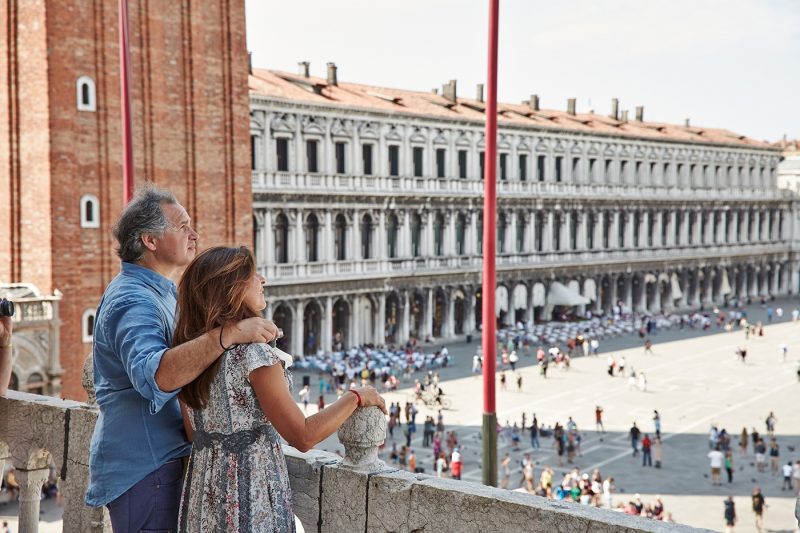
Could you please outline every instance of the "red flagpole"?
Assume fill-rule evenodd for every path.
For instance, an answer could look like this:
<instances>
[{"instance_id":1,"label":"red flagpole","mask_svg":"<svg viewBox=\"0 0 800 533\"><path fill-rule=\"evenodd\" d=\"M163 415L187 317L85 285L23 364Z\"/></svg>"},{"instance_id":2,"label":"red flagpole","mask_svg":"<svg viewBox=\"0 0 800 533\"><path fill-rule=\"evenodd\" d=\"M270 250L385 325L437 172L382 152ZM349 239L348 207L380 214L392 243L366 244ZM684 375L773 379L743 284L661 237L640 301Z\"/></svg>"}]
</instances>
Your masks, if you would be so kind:
<instances>
[{"instance_id":1,"label":"red flagpole","mask_svg":"<svg viewBox=\"0 0 800 533\"><path fill-rule=\"evenodd\" d=\"M497 130L497 76L499 0L490 0L489 23L488 58L486 118L484 178L483 268L482 285L482 337L484 405L483 422L483 454L482 471L484 485L497 486L497 424L495 398L496 346L496 319L495 302L496 280L496 152Z\"/></svg>"},{"instance_id":2,"label":"red flagpole","mask_svg":"<svg viewBox=\"0 0 800 533\"><path fill-rule=\"evenodd\" d=\"M128 10L128 0L119 0L119 43L120 65L120 99L122 126L123 164L123 203L127 206L133 195L133 155L131 114L130 73L129 29Z\"/></svg>"}]
</instances>

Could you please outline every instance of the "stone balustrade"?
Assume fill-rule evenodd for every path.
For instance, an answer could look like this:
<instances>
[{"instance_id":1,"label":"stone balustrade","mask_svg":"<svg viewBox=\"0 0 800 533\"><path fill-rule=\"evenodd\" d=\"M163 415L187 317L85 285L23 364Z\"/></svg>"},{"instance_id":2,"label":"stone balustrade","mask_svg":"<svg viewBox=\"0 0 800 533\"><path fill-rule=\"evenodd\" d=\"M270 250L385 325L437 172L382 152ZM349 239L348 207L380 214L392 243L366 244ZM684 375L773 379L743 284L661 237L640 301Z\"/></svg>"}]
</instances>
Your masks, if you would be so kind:
<instances>
[{"instance_id":1,"label":"stone balustrade","mask_svg":"<svg viewBox=\"0 0 800 533\"><path fill-rule=\"evenodd\" d=\"M386 417L376 408L360 408L339 429L338 436L345 448L345 458L315 449L304 454L285 446L285 452L293 493L293 509L307 531L330 532L358 531L377 532L461 532L500 531L622 533L647 532L690 532L699 530L685 526L665 523L575 504L548 501L531 495L493 488L473 483L409 473L388 467L378 459L378 450L386 435ZM67 533L111 533L106 511L83 506L83 498L88 482L88 454L90 438L99 412L95 407L82 403L11 391L0 402L0 467L9 459L15 465L20 486L19 533L38 532L39 501L42 486L49 474L49 463L54 463L65 498L63 531Z\"/></svg>"}]
</instances>

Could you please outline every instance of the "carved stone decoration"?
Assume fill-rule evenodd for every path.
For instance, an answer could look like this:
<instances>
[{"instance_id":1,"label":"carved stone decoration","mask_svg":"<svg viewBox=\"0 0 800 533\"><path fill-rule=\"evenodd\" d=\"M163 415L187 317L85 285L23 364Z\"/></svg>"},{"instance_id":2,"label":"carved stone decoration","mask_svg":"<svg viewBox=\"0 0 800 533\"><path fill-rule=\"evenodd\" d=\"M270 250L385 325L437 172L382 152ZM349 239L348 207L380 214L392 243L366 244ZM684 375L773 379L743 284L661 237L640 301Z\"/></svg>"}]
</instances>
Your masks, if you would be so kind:
<instances>
[{"instance_id":1,"label":"carved stone decoration","mask_svg":"<svg viewBox=\"0 0 800 533\"><path fill-rule=\"evenodd\" d=\"M93 359L91 351L84 361L82 376L82 385L87 394L87 403L91 405L96 405L96 397L93 380Z\"/></svg>"},{"instance_id":2,"label":"carved stone decoration","mask_svg":"<svg viewBox=\"0 0 800 533\"><path fill-rule=\"evenodd\" d=\"M364 472L374 472L385 468L384 462L378 459L379 446L384 443L386 436L386 418L379 408L375 407L357 408L338 430L338 438L345 448L345 456L341 464L342 467Z\"/></svg>"}]
</instances>

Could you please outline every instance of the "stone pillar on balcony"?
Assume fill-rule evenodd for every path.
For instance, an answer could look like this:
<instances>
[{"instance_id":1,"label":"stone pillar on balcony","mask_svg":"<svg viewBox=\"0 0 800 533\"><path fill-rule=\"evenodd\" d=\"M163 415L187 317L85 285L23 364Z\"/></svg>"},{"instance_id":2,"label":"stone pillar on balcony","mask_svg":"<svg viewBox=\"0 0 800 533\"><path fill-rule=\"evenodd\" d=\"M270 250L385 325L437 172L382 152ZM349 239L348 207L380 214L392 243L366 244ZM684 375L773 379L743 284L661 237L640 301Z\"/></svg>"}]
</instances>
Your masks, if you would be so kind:
<instances>
[{"instance_id":1,"label":"stone pillar on balcony","mask_svg":"<svg viewBox=\"0 0 800 533\"><path fill-rule=\"evenodd\" d=\"M561 216L561 225L559 230L560 250L571 250L571 212L568 210L563 210ZM511 314L511 308L508 313Z\"/></svg>"},{"instance_id":2,"label":"stone pillar on balcony","mask_svg":"<svg viewBox=\"0 0 800 533\"><path fill-rule=\"evenodd\" d=\"M422 232L422 255L426 257L433 256L435 251L434 248L434 233L433 231L435 216L434 210L428 209L423 218L424 222L424 228Z\"/></svg>"},{"instance_id":3,"label":"stone pillar on balcony","mask_svg":"<svg viewBox=\"0 0 800 533\"><path fill-rule=\"evenodd\" d=\"M757 242L759 239L759 227L761 214L760 211L751 211L750 214L751 222L752 226L750 234L750 242Z\"/></svg>"},{"instance_id":4,"label":"stone pillar on balcony","mask_svg":"<svg viewBox=\"0 0 800 533\"><path fill-rule=\"evenodd\" d=\"M789 263L790 274L789 278L790 280L790 284L788 288L788 293L792 295L796 295L800 289L800 262L795 260Z\"/></svg>"},{"instance_id":5,"label":"stone pillar on balcony","mask_svg":"<svg viewBox=\"0 0 800 533\"><path fill-rule=\"evenodd\" d=\"M304 328L304 302L301 300L296 300L293 311L291 348L293 357L303 356L304 339L305 335Z\"/></svg>"},{"instance_id":6,"label":"stone pillar on balcony","mask_svg":"<svg viewBox=\"0 0 800 533\"><path fill-rule=\"evenodd\" d=\"M325 299L325 305L323 313L321 328L322 329L320 337L321 345L322 349L326 351L331 351L332 347L332 334L333 326L332 322L333 302L332 297L328 296Z\"/></svg>"},{"instance_id":7,"label":"stone pillar on balcony","mask_svg":"<svg viewBox=\"0 0 800 533\"><path fill-rule=\"evenodd\" d=\"M703 244L709 245L714 243L714 211L704 212L705 222L705 233L703 237Z\"/></svg>"},{"instance_id":8,"label":"stone pillar on balcony","mask_svg":"<svg viewBox=\"0 0 800 533\"><path fill-rule=\"evenodd\" d=\"M603 230L605 222L605 217L609 216L607 211L597 211L596 214L594 227L592 228L593 234L593 249L600 250L604 250L603 235Z\"/></svg>"},{"instance_id":9,"label":"stone pillar on balcony","mask_svg":"<svg viewBox=\"0 0 800 533\"><path fill-rule=\"evenodd\" d=\"M20 488L19 501L19 533L34 533L38 532L40 506L40 502L42 497L42 488L49 475L49 467L30 470L26 470L22 468L17 468L15 475Z\"/></svg>"},{"instance_id":10,"label":"stone pillar on balcony","mask_svg":"<svg viewBox=\"0 0 800 533\"><path fill-rule=\"evenodd\" d=\"M688 229L689 213L686 211L681 211L680 216L680 243L685 246L689 244L689 227Z\"/></svg>"},{"instance_id":11,"label":"stone pillar on balcony","mask_svg":"<svg viewBox=\"0 0 800 533\"><path fill-rule=\"evenodd\" d=\"M411 235L411 226L412 212L400 211L398 214L398 223L400 226L399 234L400 234L399 240L398 257L405 258L411 257L411 244L412 240Z\"/></svg>"},{"instance_id":12,"label":"stone pillar on balcony","mask_svg":"<svg viewBox=\"0 0 800 533\"><path fill-rule=\"evenodd\" d=\"M516 231L518 215L517 210L511 210L508 224L506 230L505 243L506 241L506 252L514 254L518 253L517 250L517 242Z\"/></svg>"},{"instance_id":13,"label":"stone pillar on balcony","mask_svg":"<svg viewBox=\"0 0 800 533\"><path fill-rule=\"evenodd\" d=\"M727 225L727 213L724 211L718 211L719 215L717 231L716 242L721 244L725 242L725 238Z\"/></svg>"},{"instance_id":14,"label":"stone pillar on balcony","mask_svg":"<svg viewBox=\"0 0 800 533\"><path fill-rule=\"evenodd\" d=\"M260 210L254 210L253 214L255 223L254 232L254 253L257 267L261 267L266 266L264 239L265 227L264 229L265 221L264 212Z\"/></svg>"},{"instance_id":15,"label":"stone pillar on balcony","mask_svg":"<svg viewBox=\"0 0 800 533\"><path fill-rule=\"evenodd\" d=\"M609 249L614 250L618 249L623 245L619 241L619 229L620 219L621 213L617 210L612 211L614 212L607 213L611 218L610 232L609 237Z\"/></svg>"},{"instance_id":16,"label":"stone pillar on balcony","mask_svg":"<svg viewBox=\"0 0 800 533\"><path fill-rule=\"evenodd\" d=\"M537 252L536 243L536 211L530 211L527 213L526 226L526 249L532 252Z\"/></svg>"},{"instance_id":17,"label":"stone pillar on balcony","mask_svg":"<svg viewBox=\"0 0 800 533\"><path fill-rule=\"evenodd\" d=\"M651 216L649 211L641 211L639 218L639 226L636 230L639 236L639 247L640 249L644 248L648 246L648 236L650 220L650 216Z\"/></svg>"},{"instance_id":18,"label":"stone pillar on balcony","mask_svg":"<svg viewBox=\"0 0 800 533\"><path fill-rule=\"evenodd\" d=\"M386 318L386 294L382 292L377 295L378 308L376 315L376 324L374 330L374 342L376 346L381 346L385 344Z\"/></svg>"}]
</instances>

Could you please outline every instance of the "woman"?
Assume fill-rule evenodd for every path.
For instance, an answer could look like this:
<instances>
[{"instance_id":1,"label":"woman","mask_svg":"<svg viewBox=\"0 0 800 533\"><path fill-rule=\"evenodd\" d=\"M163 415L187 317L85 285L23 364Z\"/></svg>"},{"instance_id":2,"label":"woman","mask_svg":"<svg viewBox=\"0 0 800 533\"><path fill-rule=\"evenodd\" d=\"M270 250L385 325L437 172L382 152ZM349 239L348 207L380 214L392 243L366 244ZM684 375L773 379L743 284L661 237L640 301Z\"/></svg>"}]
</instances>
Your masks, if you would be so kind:
<instances>
[{"instance_id":1,"label":"woman","mask_svg":"<svg viewBox=\"0 0 800 533\"><path fill-rule=\"evenodd\" d=\"M290 393L291 379L284 366L291 357L264 344L227 346L218 360L180 392L188 437L193 440L193 448L184 482L178 530L184 532L209 531L295 531L291 492L280 437L301 451L305 451L330 435L360 406L377 406L385 412L385 404L374 388L368 387L351 391L319 413L306 419ZM256 316L266 307L263 291L264 278L256 272L253 254L246 248L213 247L198 255L185 271L178 289L177 321L173 341L176 345L195 338L216 327L226 328L245 318Z\"/></svg>"},{"instance_id":2,"label":"woman","mask_svg":"<svg viewBox=\"0 0 800 533\"><path fill-rule=\"evenodd\" d=\"M653 459L655 468L661 468L662 464L662 459L663 455L662 450L662 442L660 436L656 436L654 440L652 445L652 449Z\"/></svg>"},{"instance_id":3,"label":"woman","mask_svg":"<svg viewBox=\"0 0 800 533\"><path fill-rule=\"evenodd\" d=\"M724 464L727 475L728 483L732 483L733 479L733 457L732 452L729 450L725 452L725 462Z\"/></svg>"},{"instance_id":4,"label":"woman","mask_svg":"<svg viewBox=\"0 0 800 533\"><path fill-rule=\"evenodd\" d=\"M740 435L739 443L740 451L740 455L742 456L746 455L748 446L748 432L744 426Z\"/></svg>"}]
</instances>

